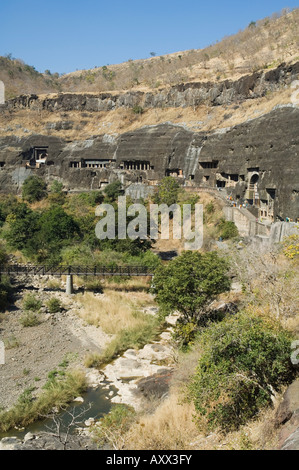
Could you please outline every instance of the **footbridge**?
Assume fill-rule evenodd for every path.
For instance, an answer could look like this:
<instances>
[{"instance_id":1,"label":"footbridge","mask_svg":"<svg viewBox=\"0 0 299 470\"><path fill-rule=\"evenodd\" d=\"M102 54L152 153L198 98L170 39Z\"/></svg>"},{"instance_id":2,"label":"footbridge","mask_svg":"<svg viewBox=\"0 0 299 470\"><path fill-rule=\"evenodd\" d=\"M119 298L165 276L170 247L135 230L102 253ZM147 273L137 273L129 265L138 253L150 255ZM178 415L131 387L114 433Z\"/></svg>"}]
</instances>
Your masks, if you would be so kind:
<instances>
[{"instance_id":1,"label":"footbridge","mask_svg":"<svg viewBox=\"0 0 299 470\"><path fill-rule=\"evenodd\" d=\"M48 276L58 276L56 277L66 276L66 294L73 294L73 276L91 276L95 277L112 276L134 276L153 277L153 270L143 266L130 266L132 265L123 266L56 266L22 264L7 264L5 265L0 265L0 275L5 274L9 276L14 275L16 276L21 275Z\"/></svg>"}]
</instances>

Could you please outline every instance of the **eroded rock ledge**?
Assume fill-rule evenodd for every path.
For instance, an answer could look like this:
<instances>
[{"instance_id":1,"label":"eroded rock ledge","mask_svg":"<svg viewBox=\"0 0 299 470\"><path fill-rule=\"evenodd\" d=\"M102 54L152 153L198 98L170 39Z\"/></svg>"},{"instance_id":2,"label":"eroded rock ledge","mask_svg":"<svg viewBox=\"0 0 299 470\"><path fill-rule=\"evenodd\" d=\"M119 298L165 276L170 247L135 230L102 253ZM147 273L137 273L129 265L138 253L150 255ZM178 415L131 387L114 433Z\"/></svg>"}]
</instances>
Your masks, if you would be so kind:
<instances>
[{"instance_id":1,"label":"eroded rock ledge","mask_svg":"<svg viewBox=\"0 0 299 470\"><path fill-rule=\"evenodd\" d=\"M195 107L204 103L210 106L228 105L233 103L265 96L267 93L279 90L284 86L290 85L293 80L297 79L299 72L299 62L291 65L283 63L275 69L268 71L260 71L242 77L236 81L227 80L220 82L198 82L184 83L150 92L133 91L121 93L101 93L97 94L85 93L60 93L52 97L40 97L36 94L22 95L7 102L3 109L22 109L26 108L53 111L86 111L90 112L109 111L118 108L133 108L138 105L144 109L155 108Z\"/></svg>"}]
</instances>

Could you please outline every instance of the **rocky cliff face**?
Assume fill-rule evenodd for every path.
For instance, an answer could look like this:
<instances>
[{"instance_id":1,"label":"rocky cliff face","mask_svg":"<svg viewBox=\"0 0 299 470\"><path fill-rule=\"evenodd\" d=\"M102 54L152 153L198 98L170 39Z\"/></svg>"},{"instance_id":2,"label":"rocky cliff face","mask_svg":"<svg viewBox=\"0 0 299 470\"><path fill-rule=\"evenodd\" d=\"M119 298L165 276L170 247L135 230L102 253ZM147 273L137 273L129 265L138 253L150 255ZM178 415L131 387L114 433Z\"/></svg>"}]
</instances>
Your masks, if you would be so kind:
<instances>
[{"instance_id":1,"label":"rocky cliff face","mask_svg":"<svg viewBox=\"0 0 299 470\"><path fill-rule=\"evenodd\" d=\"M30 134L30 130L26 130L28 137L17 137L13 135L6 135L0 139L0 190L19 192L27 175L34 173L40 174L49 182L54 179L63 180L66 190L98 190L117 178L126 185L133 183L155 184L167 175L175 176L181 184L221 189L225 188L228 194L239 204L244 203L258 207L256 215L272 221L278 217L296 220L299 216L298 156L299 152L299 109L294 105L275 107L271 112L256 119L247 120L241 124L219 130L195 132L183 125L167 123L156 125L148 125L130 132L94 135L84 140L69 140L51 135L53 129L61 125L61 136L71 123L67 121L50 122L42 128L42 135ZM117 108L147 109L152 108L197 108L204 103L207 108L230 105L264 96L269 92L288 89L299 73L299 62L288 66L283 64L276 69L266 72L258 72L241 78L235 82L227 80L219 83L187 83L154 92L125 92L121 94L102 93L98 95L86 94L61 94L42 97L35 95L21 96L5 103L3 116L18 115L23 108L35 119L44 112L64 116L69 112L96 116L100 111L108 113Z\"/></svg>"},{"instance_id":2,"label":"rocky cliff face","mask_svg":"<svg viewBox=\"0 0 299 470\"><path fill-rule=\"evenodd\" d=\"M144 109L153 108L197 107L203 103L212 106L227 105L249 99L253 99L264 96L270 92L276 91L289 84L298 77L299 69L299 62L292 65L281 64L278 68L265 72L258 72L242 77L236 81L227 80L220 82L199 82L185 83L159 90L155 92L126 92L119 94L106 93L94 94L79 94L63 93L53 96L41 98L34 94L20 96L7 102L5 106L9 109L19 109L26 108L44 110L55 112L60 111L84 111L91 112L110 111L117 108L132 108L138 106Z\"/></svg>"},{"instance_id":3,"label":"rocky cliff face","mask_svg":"<svg viewBox=\"0 0 299 470\"><path fill-rule=\"evenodd\" d=\"M32 173L41 175L49 182L54 179L62 179L67 190L96 190L119 178L125 185L138 182L154 184L166 175L173 175L184 185L225 188L228 194L238 201L257 199L266 216L296 219L299 215L299 190L298 167L299 143L298 131L299 125L299 109L290 106L276 109L264 116L218 133L195 133L181 126L169 124L150 126L113 137L105 135L95 136L83 141L67 141L53 136L33 135L26 138L8 137L0 139L0 191L19 191L25 178ZM44 153L46 158L40 157Z\"/></svg>"}]
</instances>

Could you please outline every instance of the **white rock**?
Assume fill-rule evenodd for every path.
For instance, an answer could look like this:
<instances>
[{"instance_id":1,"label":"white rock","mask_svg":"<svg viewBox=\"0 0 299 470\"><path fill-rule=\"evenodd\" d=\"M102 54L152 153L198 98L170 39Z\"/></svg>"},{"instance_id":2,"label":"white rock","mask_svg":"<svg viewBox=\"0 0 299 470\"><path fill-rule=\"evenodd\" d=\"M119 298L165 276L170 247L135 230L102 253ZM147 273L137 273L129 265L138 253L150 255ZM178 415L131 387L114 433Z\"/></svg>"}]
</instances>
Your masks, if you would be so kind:
<instances>
[{"instance_id":1,"label":"white rock","mask_svg":"<svg viewBox=\"0 0 299 470\"><path fill-rule=\"evenodd\" d=\"M21 450L22 448L21 441L15 437L5 437L7 438L3 438L0 442L0 450Z\"/></svg>"},{"instance_id":2,"label":"white rock","mask_svg":"<svg viewBox=\"0 0 299 470\"><path fill-rule=\"evenodd\" d=\"M85 421L85 426L89 427L90 426L93 424L94 424L95 420L94 418L90 418Z\"/></svg>"},{"instance_id":3,"label":"white rock","mask_svg":"<svg viewBox=\"0 0 299 470\"><path fill-rule=\"evenodd\" d=\"M97 370L95 369L90 369L86 374L86 378L89 386L93 388L96 388L98 385L102 383L105 378L105 376Z\"/></svg>"},{"instance_id":4,"label":"white rock","mask_svg":"<svg viewBox=\"0 0 299 470\"><path fill-rule=\"evenodd\" d=\"M24 439L24 443L25 442L35 439L35 436L30 432L28 432L24 437L23 441Z\"/></svg>"},{"instance_id":5,"label":"white rock","mask_svg":"<svg viewBox=\"0 0 299 470\"><path fill-rule=\"evenodd\" d=\"M80 402L83 403L84 401L85 400L81 397L77 397L72 401L76 402Z\"/></svg>"}]
</instances>

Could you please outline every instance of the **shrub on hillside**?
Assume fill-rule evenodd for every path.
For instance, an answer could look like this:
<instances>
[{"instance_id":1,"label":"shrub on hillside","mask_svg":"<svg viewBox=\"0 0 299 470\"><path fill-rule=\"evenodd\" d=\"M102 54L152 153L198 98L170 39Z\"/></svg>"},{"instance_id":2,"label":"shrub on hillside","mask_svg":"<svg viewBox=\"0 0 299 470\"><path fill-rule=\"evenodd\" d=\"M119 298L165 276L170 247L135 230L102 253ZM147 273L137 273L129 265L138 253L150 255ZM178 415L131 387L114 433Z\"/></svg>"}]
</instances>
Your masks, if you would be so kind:
<instances>
[{"instance_id":1,"label":"shrub on hillside","mask_svg":"<svg viewBox=\"0 0 299 470\"><path fill-rule=\"evenodd\" d=\"M170 176L168 177L164 177L158 187L158 190L154 198L154 202L157 204L167 204L169 207L173 204L177 204L179 199L180 190L180 186L176 179Z\"/></svg>"},{"instance_id":2,"label":"shrub on hillside","mask_svg":"<svg viewBox=\"0 0 299 470\"><path fill-rule=\"evenodd\" d=\"M18 250L33 251L36 249L36 244L34 241L36 234L38 231L38 226L39 214L33 211L24 203L16 205L10 214L6 217L7 226L4 233L4 236L8 243L11 247Z\"/></svg>"},{"instance_id":3,"label":"shrub on hillside","mask_svg":"<svg viewBox=\"0 0 299 470\"><path fill-rule=\"evenodd\" d=\"M105 190L104 188L105 197L106 195L105 200L108 202L112 202L117 200L117 198L123 194L122 184L121 182L117 180L118 181L113 182L106 186Z\"/></svg>"},{"instance_id":4,"label":"shrub on hillside","mask_svg":"<svg viewBox=\"0 0 299 470\"><path fill-rule=\"evenodd\" d=\"M24 327L31 327L39 325L40 321L39 314L33 311L25 311L20 318L20 324Z\"/></svg>"},{"instance_id":5,"label":"shrub on hillside","mask_svg":"<svg viewBox=\"0 0 299 470\"><path fill-rule=\"evenodd\" d=\"M196 347L201 353L197 368L189 387L189 397L194 403L199 423L207 425L208 429L220 428L225 431L235 430L252 418L256 416L263 407L271 405L274 394L280 391L282 386L291 382L294 378L295 372L290 360L291 344L291 335L269 321L245 312L226 319L221 322L212 324L208 327L203 329L197 340Z\"/></svg>"},{"instance_id":6,"label":"shrub on hillside","mask_svg":"<svg viewBox=\"0 0 299 470\"><path fill-rule=\"evenodd\" d=\"M223 218L220 222L219 227L219 237L220 237L224 240L230 239L238 236L239 234L238 230L234 222L224 220Z\"/></svg>"},{"instance_id":7,"label":"shrub on hillside","mask_svg":"<svg viewBox=\"0 0 299 470\"><path fill-rule=\"evenodd\" d=\"M112 406L111 411L102 418L92 429L94 438L98 445L102 447L108 444L114 448L122 448L124 434L128 431L130 427L133 423L136 417L136 414L134 408L130 406L121 404L117 404Z\"/></svg>"},{"instance_id":8,"label":"shrub on hillside","mask_svg":"<svg viewBox=\"0 0 299 470\"><path fill-rule=\"evenodd\" d=\"M53 297L47 302L47 306L49 313L56 313L60 312L62 307L61 302L58 298Z\"/></svg>"},{"instance_id":9,"label":"shrub on hillside","mask_svg":"<svg viewBox=\"0 0 299 470\"><path fill-rule=\"evenodd\" d=\"M298 233L291 235L283 240L283 252L286 257L293 260L298 259L299 255L299 231Z\"/></svg>"},{"instance_id":10,"label":"shrub on hillside","mask_svg":"<svg viewBox=\"0 0 299 470\"><path fill-rule=\"evenodd\" d=\"M2 226L6 220L7 216L18 206L19 202L18 202L16 197L12 195L2 195L4 194L0 195L0 226Z\"/></svg>"},{"instance_id":11,"label":"shrub on hillside","mask_svg":"<svg viewBox=\"0 0 299 470\"><path fill-rule=\"evenodd\" d=\"M24 310L29 311L38 312L42 306L42 303L35 294L31 293L30 293L26 295L25 296L23 300L23 305L22 305Z\"/></svg>"},{"instance_id":12,"label":"shrub on hillside","mask_svg":"<svg viewBox=\"0 0 299 470\"><path fill-rule=\"evenodd\" d=\"M43 179L33 175L34 176L30 176L24 181L22 191L22 198L30 203L42 200L44 198L47 196L47 186Z\"/></svg>"}]
</instances>

